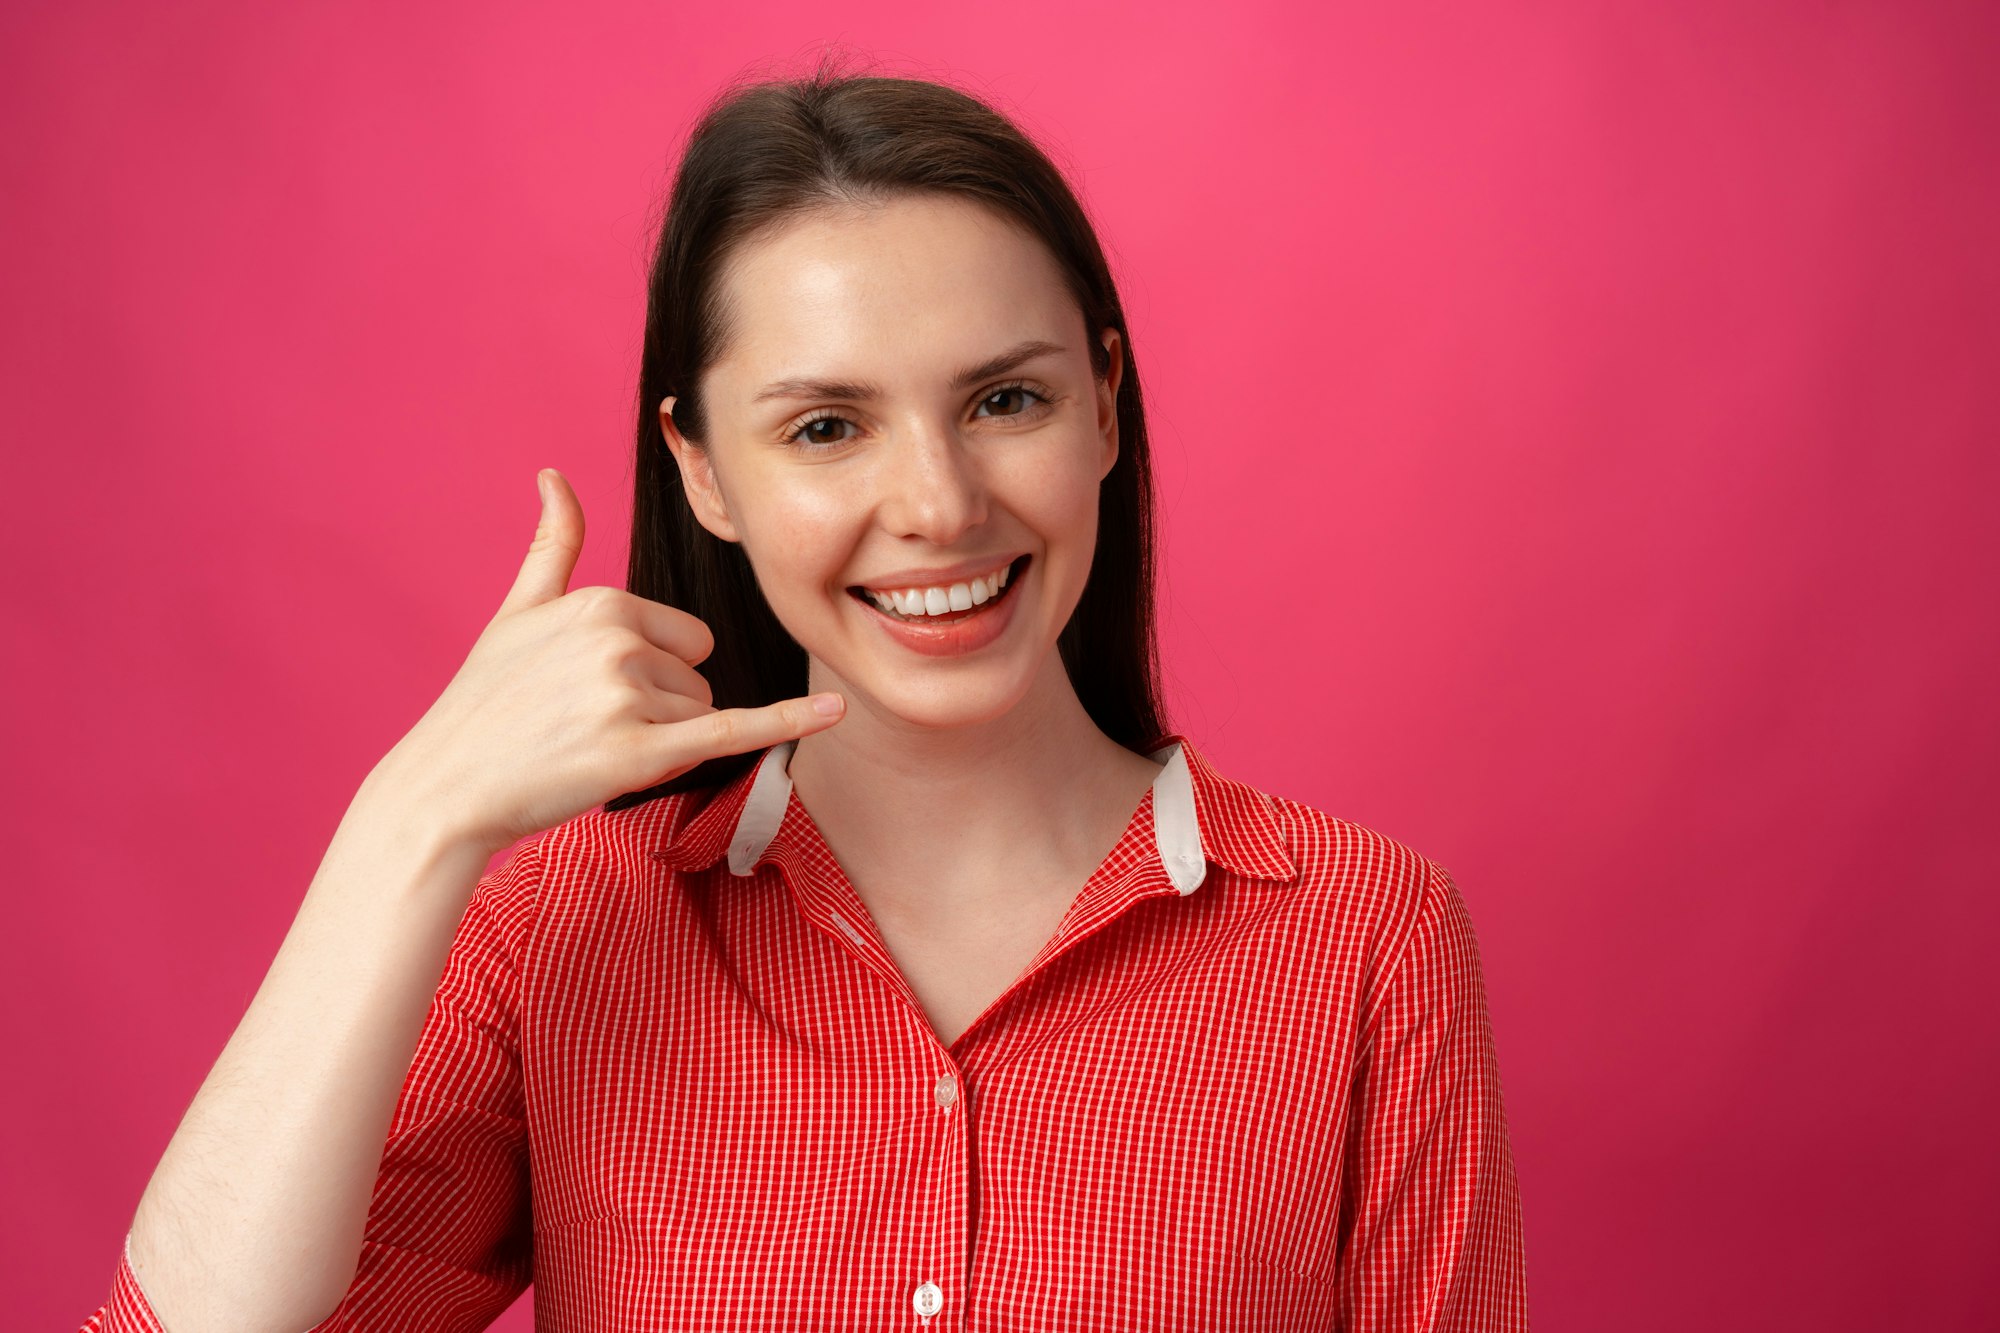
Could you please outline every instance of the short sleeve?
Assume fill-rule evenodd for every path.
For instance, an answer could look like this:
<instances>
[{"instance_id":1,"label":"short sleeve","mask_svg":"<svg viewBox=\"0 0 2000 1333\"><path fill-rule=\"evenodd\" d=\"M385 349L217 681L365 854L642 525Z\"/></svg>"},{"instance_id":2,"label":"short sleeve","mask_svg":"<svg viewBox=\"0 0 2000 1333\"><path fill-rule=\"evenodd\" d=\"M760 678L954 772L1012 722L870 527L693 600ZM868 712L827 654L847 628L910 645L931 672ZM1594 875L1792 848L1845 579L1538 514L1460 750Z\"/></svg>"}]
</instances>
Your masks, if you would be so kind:
<instances>
[{"instance_id":1,"label":"short sleeve","mask_svg":"<svg viewBox=\"0 0 2000 1333\"><path fill-rule=\"evenodd\" d=\"M502 867L481 879L458 926L394 1112L368 1214L356 1275L336 1310L305 1333L424 1329L445 1333L484 1329L513 1303L530 1282L532 1239L520 1032L522 958L532 930L540 873L540 838L521 844ZM164 1333L131 1266L128 1237L107 1302L87 1319L78 1333Z\"/></svg>"},{"instance_id":2,"label":"short sleeve","mask_svg":"<svg viewBox=\"0 0 2000 1333\"><path fill-rule=\"evenodd\" d=\"M1448 871L1431 863L1424 899L1385 984L1366 1016L1354 1077L1336 1279L1343 1328L1348 1333L1523 1333L1528 1327L1520 1205L1478 948L1467 909Z\"/></svg>"}]
</instances>

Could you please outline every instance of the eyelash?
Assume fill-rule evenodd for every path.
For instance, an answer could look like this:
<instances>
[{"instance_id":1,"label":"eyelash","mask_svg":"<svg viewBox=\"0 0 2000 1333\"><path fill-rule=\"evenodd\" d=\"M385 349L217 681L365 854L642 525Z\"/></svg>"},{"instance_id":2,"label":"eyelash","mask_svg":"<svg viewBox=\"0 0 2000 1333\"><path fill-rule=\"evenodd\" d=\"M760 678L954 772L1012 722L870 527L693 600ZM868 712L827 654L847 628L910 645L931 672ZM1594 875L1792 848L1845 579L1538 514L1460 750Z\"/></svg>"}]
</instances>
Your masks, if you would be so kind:
<instances>
[{"instance_id":1,"label":"eyelash","mask_svg":"<svg viewBox=\"0 0 2000 1333\"><path fill-rule=\"evenodd\" d=\"M789 447L804 453L827 452L847 442L837 441L821 444L801 443L801 436L811 426L824 420L850 420L837 411L832 409L822 409L794 423L783 435L783 442ZM1045 406L1055 402L1054 396L1026 382L1014 381L993 386L977 400L983 405L988 399L1008 391L1020 391ZM1029 415L1025 412L1003 415L1021 417Z\"/></svg>"}]
</instances>

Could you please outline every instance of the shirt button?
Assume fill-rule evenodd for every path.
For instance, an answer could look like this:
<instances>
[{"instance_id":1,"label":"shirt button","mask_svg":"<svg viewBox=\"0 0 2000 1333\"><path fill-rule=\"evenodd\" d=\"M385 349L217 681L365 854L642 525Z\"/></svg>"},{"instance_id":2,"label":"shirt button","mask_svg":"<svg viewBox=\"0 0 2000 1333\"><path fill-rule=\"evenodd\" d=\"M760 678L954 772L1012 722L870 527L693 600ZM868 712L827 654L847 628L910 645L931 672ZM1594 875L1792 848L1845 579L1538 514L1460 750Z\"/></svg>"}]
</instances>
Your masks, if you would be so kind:
<instances>
[{"instance_id":1,"label":"shirt button","mask_svg":"<svg viewBox=\"0 0 2000 1333\"><path fill-rule=\"evenodd\" d=\"M942 1305L942 1291L933 1283L927 1281L916 1288L913 1297L913 1305L917 1313L926 1319L938 1313Z\"/></svg>"},{"instance_id":2,"label":"shirt button","mask_svg":"<svg viewBox=\"0 0 2000 1333\"><path fill-rule=\"evenodd\" d=\"M940 1107L947 1110L956 1103L958 1092L955 1077L950 1073L946 1073L940 1077L935 1086L934 1097Z\"/></svg>"}]
</instances>

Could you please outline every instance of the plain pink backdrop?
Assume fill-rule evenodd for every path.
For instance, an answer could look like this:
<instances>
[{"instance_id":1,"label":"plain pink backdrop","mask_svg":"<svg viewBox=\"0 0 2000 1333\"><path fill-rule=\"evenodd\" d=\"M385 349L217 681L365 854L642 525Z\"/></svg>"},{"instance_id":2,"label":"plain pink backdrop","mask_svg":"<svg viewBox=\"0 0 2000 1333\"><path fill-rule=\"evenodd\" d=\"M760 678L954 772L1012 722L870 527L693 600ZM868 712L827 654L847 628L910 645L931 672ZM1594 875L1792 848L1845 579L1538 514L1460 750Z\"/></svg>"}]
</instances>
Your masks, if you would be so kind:
<instances>
[{"instance_id":1,"label":"plain pink backdrop","mask_svg":"<svg viewBox=\"0 0 2000 1333\"><path fill-rule=\"evenodd\" d=\"M622 582L646 245L692 114L732 74L795 68L825 41L973 89L1018 117L1072 175L1113 257L1150 406L1166 534L1164 647L1177 719L1230 774L1384 831L1452 869L1479 929L1519 1177L1539 1329L1969 1328L1999 1320L1993 939L1994 806L2000 291L1994 7L1912 3L1170 4L1118 9L1034 2L1011 5L10 5L0 20L0 299L6 450L8 962L0 971L10 1091L0 1102L0 1325L70 1328L104 1298L131 1213L165 1143L261 979L358 781L440 692L511 582L536 521L535 469L563 468L593 525L574 585ZM526 1299L497 1328L530 1327Z\"/></svg>"}]
</instances>

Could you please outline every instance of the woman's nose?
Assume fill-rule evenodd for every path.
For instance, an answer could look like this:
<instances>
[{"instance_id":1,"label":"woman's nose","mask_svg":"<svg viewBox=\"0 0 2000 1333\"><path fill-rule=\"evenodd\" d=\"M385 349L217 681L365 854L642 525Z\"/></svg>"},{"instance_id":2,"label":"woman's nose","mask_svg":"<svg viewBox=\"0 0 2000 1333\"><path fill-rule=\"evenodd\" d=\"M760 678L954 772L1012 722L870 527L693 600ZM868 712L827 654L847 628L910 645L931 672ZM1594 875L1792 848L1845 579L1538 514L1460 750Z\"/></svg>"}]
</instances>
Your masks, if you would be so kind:
<instances>
[{"instance_id":1,"label":"woman's nose","mask_svg":"<svg viewBox=\"0 0 2000 1333\"><path fill-rule=\"evenodd\" d=\"M920 534L939 546L950 546L961 532L984 521L987 503L986 485L976 456L950 427L927 426L905 432L891 445L880 479L882 490L877 502L884 520L906 533Z\"/></svg>"}]
</instances>

